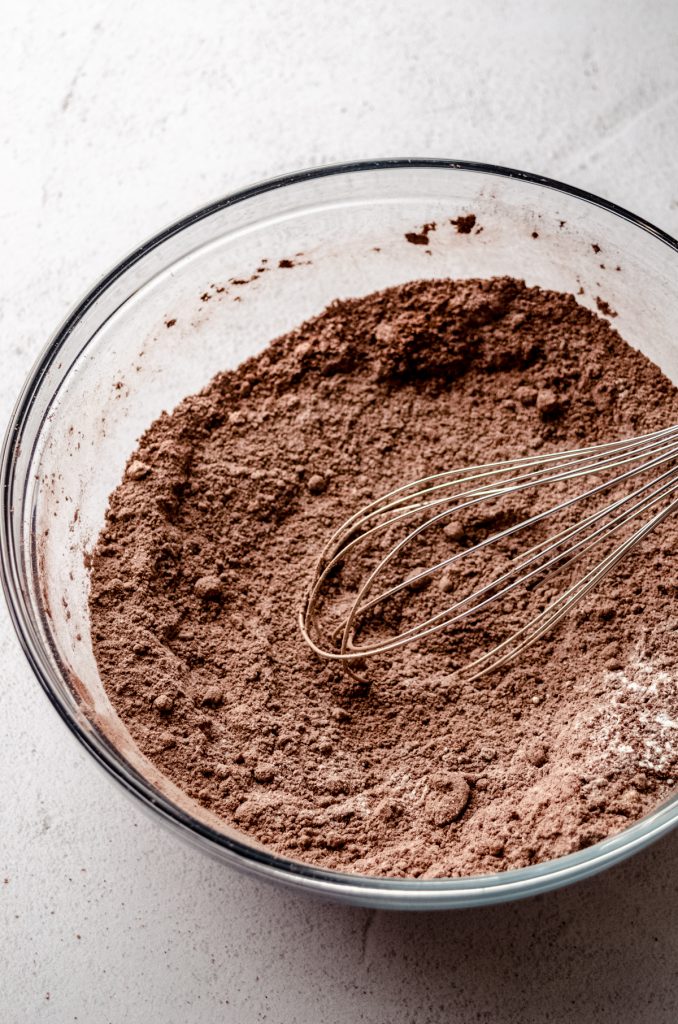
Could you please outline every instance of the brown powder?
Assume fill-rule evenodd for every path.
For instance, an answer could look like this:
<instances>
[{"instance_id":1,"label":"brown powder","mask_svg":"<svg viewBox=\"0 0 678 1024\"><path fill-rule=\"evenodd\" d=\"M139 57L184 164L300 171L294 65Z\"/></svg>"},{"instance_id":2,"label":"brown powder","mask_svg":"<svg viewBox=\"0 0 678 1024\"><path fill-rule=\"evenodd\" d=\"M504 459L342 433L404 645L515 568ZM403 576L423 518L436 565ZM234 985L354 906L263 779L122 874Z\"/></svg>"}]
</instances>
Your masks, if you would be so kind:
<instances>
[{"instance_id":1,"label":"brown powder","mask_svg":"<svg viewBox=\"0 0 678 1024\"><path fill-rule=\"evenodd\" d=\"M430 234L436 231L437 226L436 222L429 222L431 223L424 224L419 231L414 231L405 233L404 238L412 244L419 245L428 245L430 240Z\"/></svg>"},{"instance_id":2,"label":"brown powder","mask_svg":"<svg viewBox=\"0 0 678 1024\"><path fill-rule=\"evenodd\" d=\"M668 795L678 765L678 625L675 521L666 520L556 630L503 670L473 683L459 681L445 638L400 651L370 670L370 685L363 685L312 654L299 635L295 617L316 553L327 534L355 508L402 482L451 467L628 436L678 422L678 391L645 357L629 348L608 323L565 296L504 279L414 282L357 300L337 303L157 420L130 459L124 480L113 495L92 566L91 619L96 657L112 702L141 748L175 783L240 829L281 853L332 868L382 875L435 877L504 870L572 852L624 827ZM463 542L468 523L448 524L447 542ZM420 599L434 600L433 584Z\"/></svg>"},{"instance_id":3,"label":"brown powder","mask_svg":"<svg viewBox=\"0 0 678 1024\"><path fill-rule=\"evenodd\" d=\"M456 218L451 220L450 223L456 227L457 234L469 234L476 225L476 218L475 214L469 214L467 215L461 215Z\"/></svg>"}]
</instances>

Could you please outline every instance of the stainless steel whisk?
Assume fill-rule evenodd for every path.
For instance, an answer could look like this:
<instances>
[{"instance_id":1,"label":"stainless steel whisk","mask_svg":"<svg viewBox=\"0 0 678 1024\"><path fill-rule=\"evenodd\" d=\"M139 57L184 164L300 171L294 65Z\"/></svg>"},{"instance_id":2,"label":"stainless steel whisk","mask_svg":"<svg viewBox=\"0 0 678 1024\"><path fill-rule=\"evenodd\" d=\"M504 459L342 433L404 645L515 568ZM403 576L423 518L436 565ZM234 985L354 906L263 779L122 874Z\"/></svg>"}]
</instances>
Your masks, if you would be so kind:
<instances>
[{"instance_id":1,"label":"stainless steel whisk","mask_svg":"<svg viewBox=\"0 0 678 1024\"><path fill-rule=\"evenodd\" d=\"M528 622L460 669L474 678L502 666L549 630L659 523L678 508L678 424L667 428L631 438L577 449L525 457L438 473L403 485L368 504L349 517L329 538L319 557L299 615L299 626L306 642L319 656L348 664L388 652L447 629L478 613L491 612L494 605L516 589L529 587L570 566L636 520L642 523ZM429 578L479 552L544 522L583 501L589 502L632 481L620 498L604 500L574 523L552 533L511 557L507 568L490 581L394 635L361 643L355 638L369 611L408 588L416 592ZM423 532L442 528L451 520L483 503L535 488L593 476L592 487L447 556L433 565L382 587L376 586L386 570L397 566L396 560ZM362 578L338 627L324 641L317 609L329 595L330 579L353 558L364 556L387 532L399 527L406 529L405 535L385 551L378 551L373 565ZM600 473L613 472L611 478L600 481ZM649 473L651 477L640 483L635 478Z\"/></svg>"}]
</instances>

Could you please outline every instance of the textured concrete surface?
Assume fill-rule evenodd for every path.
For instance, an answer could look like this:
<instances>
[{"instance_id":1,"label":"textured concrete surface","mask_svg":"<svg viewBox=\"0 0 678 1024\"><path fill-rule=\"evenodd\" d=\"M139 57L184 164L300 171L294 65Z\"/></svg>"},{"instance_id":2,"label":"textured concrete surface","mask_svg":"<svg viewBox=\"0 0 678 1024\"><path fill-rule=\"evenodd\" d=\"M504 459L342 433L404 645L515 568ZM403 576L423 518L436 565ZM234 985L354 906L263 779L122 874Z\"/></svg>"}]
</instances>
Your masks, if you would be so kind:
<instances>
[{"instance_id":1,"label":"textured concrete surface","mask_svg":"<svg viewBox=\"0 0 678 1024\"><path fill-rule=\"evenodd\" d=\"M667 2L501 2L249 0L122 0L41 4L29 0L4 6L0 15L0 158L2 245L0 252L0 403L3 428L20 384L50 331L95 277L136 243L188 210L251 180L310 164L379 155L438 155L493 161L550 174L607 196L678 234L678 5ZM23 660L3 609L0 615L0 1021L17 1022L256 1022L517 1022L673 1024L678 1013L678 833L616 870L575 888L502 908L422 916L368 912L325 905L258 885L193 854L138 812L93 766L50 709Z\"/></svg>"}]
</instances>

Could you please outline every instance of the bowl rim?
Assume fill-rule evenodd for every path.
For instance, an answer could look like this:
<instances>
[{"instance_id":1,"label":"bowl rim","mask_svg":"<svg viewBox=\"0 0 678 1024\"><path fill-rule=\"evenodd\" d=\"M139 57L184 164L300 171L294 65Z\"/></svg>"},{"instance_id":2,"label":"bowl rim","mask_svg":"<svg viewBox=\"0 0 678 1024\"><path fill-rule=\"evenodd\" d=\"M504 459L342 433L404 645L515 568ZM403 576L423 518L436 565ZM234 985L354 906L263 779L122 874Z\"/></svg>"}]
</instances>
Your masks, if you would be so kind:
<instances>
[{"instance_id":1,"label":"bowl rim","mask_svg":"<svg viewBox=\"0 0 678 1024\"><path fill-rule=\"evenodd\" d=\"M13 492L23 432L46 375L73 330L96 300L136 263L153 250L196 223L234 205L278 189L328 177L378 171L431 170L472 173L493 177L514 179L562 193L595 206L634 225L678 253L678 240L643 218L589 192L537 174L487 163L439 158L385 158L319 166L270 178L228 194L174 222L129 253L91 287L52 335L30 370L10 417L3 442L0 473L3 497L0 519L0 577L11 621L25 655L45 694L71 732L106 773L149 810L193 841L206 841L208 848L233 864L262 876L354 903L395 908L428 909L496 903L552 889L598 872L626 858L678 825L678 799L671 798L631 826L580 851L529 866L491 874L437 879L397 878L362 875L322 868L250 846L215 830L185 812L158 791L80 722L53 687L33 641L30 610L21 586L21 558L13 539Z\"/></svg>"}]
</instances>

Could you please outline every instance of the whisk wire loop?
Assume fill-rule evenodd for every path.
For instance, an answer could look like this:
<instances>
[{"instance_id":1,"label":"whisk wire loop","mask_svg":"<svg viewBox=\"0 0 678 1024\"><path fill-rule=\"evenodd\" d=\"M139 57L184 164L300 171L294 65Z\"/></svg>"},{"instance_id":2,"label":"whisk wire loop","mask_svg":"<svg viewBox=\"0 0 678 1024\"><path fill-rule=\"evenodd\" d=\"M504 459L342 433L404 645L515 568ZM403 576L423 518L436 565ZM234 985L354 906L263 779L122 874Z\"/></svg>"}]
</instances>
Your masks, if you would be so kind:
<instances>
[{"instance_id":1,"label":"whisk wire loop","mask_svg":"<svg viewBox=\"0 0 678 1024\"><path fill-rule=\"evenodd\" d=\"M321 657L350 664L437 634L485 611L519 588L529 588L563 571L646 513L651 517L521 627L463 667L473 678L501 666L542 636L611 571L646 535L678 507L678 425L642 435L565 451L544 453L435 473L403 485L364 505L335 530L321 551L299 615L299 625L306 642ZM391 637L358 642L357 635L371 610L469 558L569 512L580 502L590 503L606 492L629 484L636 476L654 474L648 480L541 539L518 554L511 554L508 567L488 582L480 583L475 590ZM476 507L538 488L549 488L594 476L589 487L463 548L373 593L375 584L426 531L441 529L452 519L467 518ZM331 578L355 557L357 563L381 538L404 526L407 533L381 553L354 591L349 608L327 642L320 639L319 607L327 600ZM425 517L411 529L407 522Z\"/></svg>"}]
</instances>

